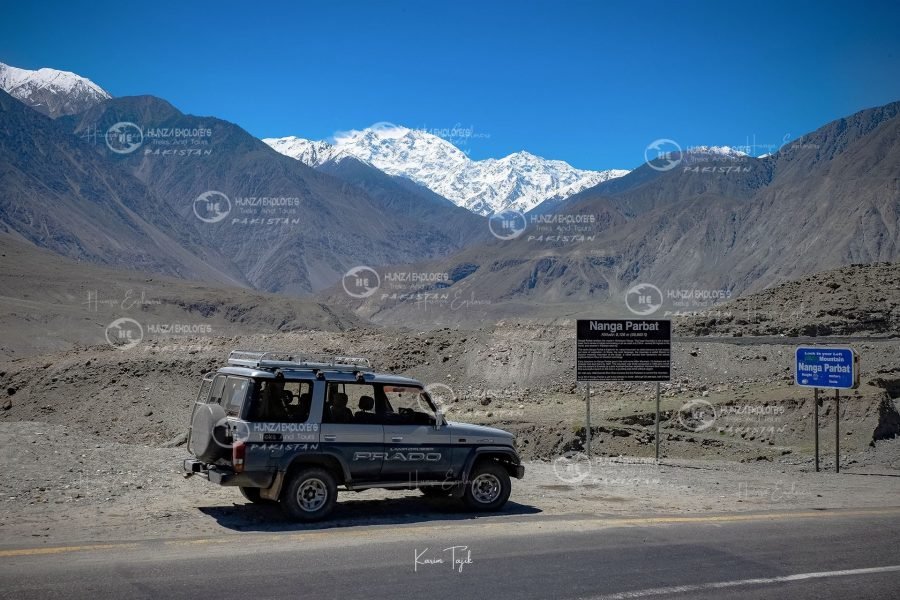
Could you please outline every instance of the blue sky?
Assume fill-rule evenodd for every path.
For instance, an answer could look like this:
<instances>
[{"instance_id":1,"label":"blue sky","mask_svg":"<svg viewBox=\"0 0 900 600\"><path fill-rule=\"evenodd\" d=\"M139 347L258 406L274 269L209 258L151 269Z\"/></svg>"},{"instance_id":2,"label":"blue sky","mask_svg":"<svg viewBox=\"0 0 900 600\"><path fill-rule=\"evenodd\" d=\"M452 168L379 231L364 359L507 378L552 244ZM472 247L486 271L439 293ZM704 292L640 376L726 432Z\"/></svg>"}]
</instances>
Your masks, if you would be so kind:
<instances>
[{"instance_id":1,"label":"blue sky","mask_svg":"<svg viewBox=\"0 0 900 600\"><path fill-rule=\"evenodd\" d=\"M115 95L151 94L165 98L185 112L226 118L260 137L294 135L315 139L382 121L429 129L473 128L475 135L460 145L474 158L499 157L522 149L584 168L631 168L642 162L645 146L657 138L674 138L682 147L702 144L742 145L756 140L758 154L855 110L900 100L900 2L885 2L653 2L289 2L30 2L4 3L0 25L0 61L24 68L52 67L82 73Z\"/></svg>"}]
</instances>

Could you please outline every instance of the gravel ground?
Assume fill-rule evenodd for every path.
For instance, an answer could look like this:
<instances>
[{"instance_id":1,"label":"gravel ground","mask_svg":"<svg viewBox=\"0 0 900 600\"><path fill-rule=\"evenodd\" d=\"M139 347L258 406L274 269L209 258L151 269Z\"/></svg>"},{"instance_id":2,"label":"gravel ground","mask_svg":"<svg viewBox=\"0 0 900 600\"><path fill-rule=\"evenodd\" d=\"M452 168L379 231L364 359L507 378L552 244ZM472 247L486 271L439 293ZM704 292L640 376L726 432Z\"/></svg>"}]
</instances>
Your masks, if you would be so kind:
<instances>
[{"instance_id":1,"label":"gravel ground","mask_svg":"<svg viewBox=\"0 0 900 600\"><path fill-rule=\"evenodd\" d=\"M585 463L584 390L574 382L572 323L552 325L510 321L485 330L354 329L341 332L305 331L267 335L151 342L125 352L97 345L0 363L0 501L0 545L19 545L94 540L200 536L226 531L296 529L273 507L248 506L236 489L218 487L198 478L185 480L180 472L185 430L200 376L223 365L231 348L360 354L372 357L379 368L410 375L433 387L451 420L500 426L516 433L519 451L529 463L526 479L516 483L506 514L653 514L894 505L900 501L900 438L884 439L900 432L900 418L894 400L900 392L897 340L866 340L853 344L862 354L863 386L845 395L841 405L842 474L812 473L812 391L795 387L790 373L793 344L686 340L673 344L673 381L662 386L661 443L664 459L659 467L653 460L655 387L647 384L593 385L592 447L595 463ZM475 518L448 501L426 501L416 492L373 491L343 494L333 521L315 527ZM833 458L834 403L828 398L821 409L822 465L830 471ZM697 403L716 414L709 423L695 420Z\"/></svg>"},{"instance_id":2,"label":"gravel ground","mask_svg":"<svg viewBox=\"0 0 900 600\"><path fill-rule=\"evenodd\" d=\"M427 500L414 491L389 491L343 492L333 519L322 524L300 525L285 521L276 507L249 505L236 489L216 486L200 478L183 479L179 461L187 455L182 448L158 448L112 442L63 426L37 422L0 423L0 454L3 458L4 477L0 483L0 544L5 547L96 541L191 537L246 531L271 531L328 528L364 524L398 524L424 521L487 518L464 512L453 500ZM697 514L713 512L790 510L795 509L894 506L900 504L900 440L882 441L858 456L847 457L843 473L813 472L809 461L789 457L775 462L762 461L742 464L729 461L664 459L660 465L641 457L601 457L589 462L582 456L527 463L526 479L514 482L511 500L502 514L511 516L537 514L644 515L662 513Z\"/></svg>"}]
</instances>

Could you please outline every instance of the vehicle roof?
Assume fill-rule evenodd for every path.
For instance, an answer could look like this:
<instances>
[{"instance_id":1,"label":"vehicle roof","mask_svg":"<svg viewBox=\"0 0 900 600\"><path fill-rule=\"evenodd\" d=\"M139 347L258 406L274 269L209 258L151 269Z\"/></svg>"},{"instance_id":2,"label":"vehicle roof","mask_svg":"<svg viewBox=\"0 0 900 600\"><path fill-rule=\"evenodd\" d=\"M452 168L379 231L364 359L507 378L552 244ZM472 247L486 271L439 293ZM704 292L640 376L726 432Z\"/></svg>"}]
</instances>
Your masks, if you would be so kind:
<instances>
[{"instance_id":1,"label":"vehicle roof","mask_svg":"<svg viewBox=\"0 0 900 600\"><path fill-rule=\"evenodd\" d=\"M423 387L420 382L411 378L387 373L369 372L361 372L366 382L372 382ZM236 375L254 378L267 379L272 379L276 377L273 371L246 367L227 366L219 369L216 373L228 375ZM326 381L356 382L355 374L344 370L337 370L321 369ZM280 369L286 380L299 379L315 379L315 372L311 369L298 368L294 369L286 368Z\"/></svg>"}]
</instances>

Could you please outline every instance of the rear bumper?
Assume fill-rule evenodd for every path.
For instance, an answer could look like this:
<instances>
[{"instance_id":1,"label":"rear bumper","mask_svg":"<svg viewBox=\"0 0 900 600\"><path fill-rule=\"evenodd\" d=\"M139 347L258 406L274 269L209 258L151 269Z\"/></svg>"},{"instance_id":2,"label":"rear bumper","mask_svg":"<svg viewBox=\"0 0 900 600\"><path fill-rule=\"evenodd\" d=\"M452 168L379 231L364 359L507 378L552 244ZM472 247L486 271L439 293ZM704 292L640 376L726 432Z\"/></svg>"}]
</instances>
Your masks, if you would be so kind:
<instances>
[{"instance_id":1,"label":"rear bumper","mask_svg":"<svg viewBox=\"0 0 900 600\"><path fill-rule=\"evenodd\" d=\"M207 478L210 482L225 486L232 486L266 488L270 487L274 479L274 472L252 472L236 473L228 468L216 465L207 464L195 459L183 459L183 469L187 476L198 475Z\"/></svg>"}]
</instances>

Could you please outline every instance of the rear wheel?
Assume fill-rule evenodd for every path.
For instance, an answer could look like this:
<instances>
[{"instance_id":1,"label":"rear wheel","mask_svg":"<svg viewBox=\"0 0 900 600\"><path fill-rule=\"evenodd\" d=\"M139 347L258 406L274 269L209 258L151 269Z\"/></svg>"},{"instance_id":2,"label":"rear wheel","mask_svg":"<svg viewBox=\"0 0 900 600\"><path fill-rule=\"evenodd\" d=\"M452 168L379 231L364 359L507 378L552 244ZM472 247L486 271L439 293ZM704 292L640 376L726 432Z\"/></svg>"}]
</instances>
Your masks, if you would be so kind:
<instances>
[{"instance_id":1,"label":"rear wheel","mask_svg":"<svg viewBox=\"0 0 900 600\"><path fill-rule=\"evenodd\" d=\"M464 490L463 501L469 509L480 511L496 511L503 507L509 498L511 491L511 484L509 475L505 468L496 462L488 460L478 463L471 471Z\"/></svg>"},{"instance_id":2,"label":"rear wheel","mask_svg":"<svg viewBox=\"0 0 900 600\"><path fill-rule=\"evenodd\" d=\"M313 521L323 519L329 515L333 509L337 498L337 485L335 479L330 472L321 468L307 468L298 471L292 476L282 492L281 499L282 508L289 518L300 521Z\"/></svg>"}]
</instances>

